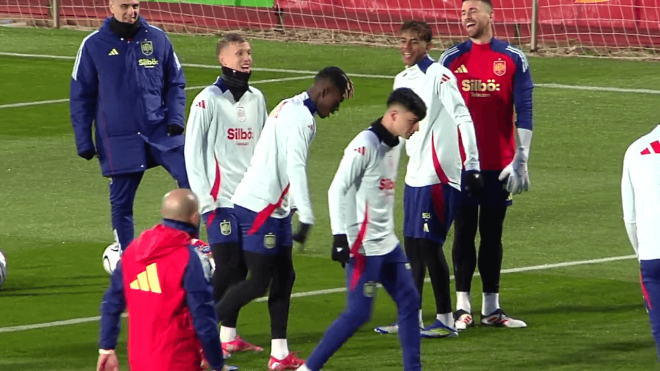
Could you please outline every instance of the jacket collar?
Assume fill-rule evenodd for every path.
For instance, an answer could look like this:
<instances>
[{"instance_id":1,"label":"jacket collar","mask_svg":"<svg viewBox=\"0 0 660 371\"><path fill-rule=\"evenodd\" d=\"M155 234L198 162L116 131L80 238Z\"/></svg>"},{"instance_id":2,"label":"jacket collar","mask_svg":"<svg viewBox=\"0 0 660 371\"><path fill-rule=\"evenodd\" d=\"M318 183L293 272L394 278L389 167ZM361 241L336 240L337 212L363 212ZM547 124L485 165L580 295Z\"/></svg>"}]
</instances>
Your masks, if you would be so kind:
<instances>
[{"instance_id":1,"label":"jacket collar","mask_svg":"<svg viewBox=\"0 0 660 371\"><path fill-rule=\"evenodd\" d=\"M399 143L399 138L390 133L382 124L382 117L372 123L368 130L372 131L376 135L380 141L384 143L390 147L396 147Z\"/></svg>"},{"instance_id":2,"label":"jacket collar","mask_svg":"<svg viewBox=\"0 0 660 371\"><path fill-rule=\"evenodd\" d=\"M164 226L184 232L191 236L193 238L198 238L199 229L191 224L183 222L165 218L162 223Z\"/></svg>"}]
</instances>

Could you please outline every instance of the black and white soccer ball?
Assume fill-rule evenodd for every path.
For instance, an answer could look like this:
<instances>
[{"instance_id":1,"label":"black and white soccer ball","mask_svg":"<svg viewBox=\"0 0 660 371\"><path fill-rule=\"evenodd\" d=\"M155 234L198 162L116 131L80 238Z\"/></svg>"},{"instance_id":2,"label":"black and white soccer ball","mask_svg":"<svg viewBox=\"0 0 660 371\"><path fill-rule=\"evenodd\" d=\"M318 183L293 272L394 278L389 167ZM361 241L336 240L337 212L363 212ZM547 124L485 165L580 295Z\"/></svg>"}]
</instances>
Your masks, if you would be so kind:
<instances>
[{"instance_id":1,"label":"black and white soccer ball","mask_svg":"<svg viewBox=\"0 0 660 371\"><path fill-rule=\"evenodd\" d=\"M2 287L6 280L7 274L7 262L6 257L3 251L1 249L0 252L0 288Z\"/></svg>"},{"instance_id":2,"label":"black and white soccer ball","mask_svg":"<svg viewBox=\"0 0 660 371\"><path fill-rule=\"evenodd\" d=\"M102 261L104 269L107 273L111 275L114 271L121 258L121 253L119 244L116 242L114 242L105 249L103 254Z\"/></svg>"}]
</instances>

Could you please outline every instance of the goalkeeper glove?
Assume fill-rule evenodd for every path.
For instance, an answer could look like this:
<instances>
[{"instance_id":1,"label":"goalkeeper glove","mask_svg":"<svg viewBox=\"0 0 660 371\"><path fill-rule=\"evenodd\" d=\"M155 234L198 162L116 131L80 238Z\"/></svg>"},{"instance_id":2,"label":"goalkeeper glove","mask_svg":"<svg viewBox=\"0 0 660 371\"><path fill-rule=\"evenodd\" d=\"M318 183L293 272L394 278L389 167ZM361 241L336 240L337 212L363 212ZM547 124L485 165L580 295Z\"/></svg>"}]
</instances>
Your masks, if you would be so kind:
<instances>
[{"instance_id":1,"label":"goalkeeper glove","mask_svg":"<svg viewBox=\"0 0 660 371\"><path fill-rule=\"evenodd\" d=\"M527 167L527 163L532 136L532 132L530 129L518 128L516 131L518 142L518 147L513 160L500 174L499 179L501 181L507 180L506 188L509 193L516 194L520 194L523 190L528 191L530 187L530 182Z\"/></svg>"},{"instance_id":2,"label":"goalkeeper glove","mask_svg":"<svg viewBox=\"0 0 660 371\"><path fill-rule=\"evenodd\" d=\"M346 234L339 234L333 236L333 242L331 255L331 259L340 263L343 269L345 266L349 261L350 257L350 250Z\"/></svg>"},{"instance_id":3,"label":"goalkeeper glove","mask_svg":"<svg viewBox=\"0 0 660 371\"><path fill-rule=\"evenodd\" d=\"M527 154L523 149L518 149L513 160L500 174L498 179L501 181L507 180L506 187L507 191L513 194L519 194L523 191L528 191L530 186L529 176L527 166Z\"/></svg>"},{"instance_id":4,"label":"goalkeeper glove","mask_svg":"<svg viewBox=\"0 0 660 371\"><path fill-rule=\"evenodd\" d=\"M465 178L465 189L468 195L472 197L478 197L481 193L484 186L484 182L482 177L479 171L474 170L470 171L466 171Z\"/></svg>"}]
</instances>

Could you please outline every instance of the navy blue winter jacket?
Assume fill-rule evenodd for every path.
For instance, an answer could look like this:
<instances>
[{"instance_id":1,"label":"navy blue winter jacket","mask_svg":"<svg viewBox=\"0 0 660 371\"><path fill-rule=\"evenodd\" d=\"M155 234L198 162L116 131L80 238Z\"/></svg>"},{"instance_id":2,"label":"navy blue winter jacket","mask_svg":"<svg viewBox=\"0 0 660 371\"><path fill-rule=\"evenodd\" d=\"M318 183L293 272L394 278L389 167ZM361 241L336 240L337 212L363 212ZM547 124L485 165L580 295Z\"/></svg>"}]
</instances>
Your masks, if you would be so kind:
<instances>
[{"instance_id":1,"label":"navy blue winter jacket","mask_svg":"<svg viewBox=\"0 0 660 371\"><path fill-rule=\"evenodd\" d=\"M96 150L104 176L143 171L155 165L147 160L148 145L152 150L167 151L184 145L184 135L168 136L168 125L178 125L184 128L185 92L185 76L171 43L163 31L149 24L140 16L140 27L132 40L121 38L110 29L111 18L106 18L100 29L87 36L82 42L73 68L70 91L70 111L78 154ZM94 124L95 140L92 139L92 124Z\"/></svg>"}]
</instances>

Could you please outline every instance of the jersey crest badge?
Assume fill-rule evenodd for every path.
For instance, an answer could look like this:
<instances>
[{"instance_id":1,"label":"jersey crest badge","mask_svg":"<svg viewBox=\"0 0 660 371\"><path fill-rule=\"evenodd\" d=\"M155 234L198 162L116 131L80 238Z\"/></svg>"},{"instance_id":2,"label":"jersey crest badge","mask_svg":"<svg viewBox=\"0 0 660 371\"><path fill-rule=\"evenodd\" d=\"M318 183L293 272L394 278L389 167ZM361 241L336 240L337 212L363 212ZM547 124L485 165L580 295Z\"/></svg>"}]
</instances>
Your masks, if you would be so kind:
<instances>
[{"instance_id":1,"label":"jersey crest badge","mask_svg":"<svg viewBox=\"0 0 660 371\"><path fill-rule=\"evenodd\" d=\"M499 76L503 76L506 72L506 62L502 60L497 60L499 61L494 61L493 71L495 75Z\"/></svg>"},{"instance_id":2,"label":"jersey crest badge","mask_svg":"<svg viewBox=\"0 0 660 371\"><path fill-rule=\"evenodd\" d=\"M142 53L146 56L148 56L152 55L153 51L153 46L152 42L148 40L145 40L141 42L141 49Z\"/></svg>"},{"instance_id":3,"label":"jersey crest badge","mask_svg":"<svg viewBox=\"0 0 660 371\"><path fill-rule=\"evenodd\" d=\"M222 235L227 236L231 234L231 224L229 221L225 220L223 220L220 224L220 230Z\"/></svg>"},{"instance_id":4,"label":"jersey crest badge","mask_svg":"<svg viewBox=\"0 0 660 371\"><path fill-rule=\"evenodd\" d=\"M269 233L264 236L264 247L268 249L273 249L276 245L276 237L273 233Z\"/></svg>"},{"instance_id":5,"label":"jersey crest badge","mask_svg":"<svg viewBox=\"0 0 660 371\"><path fill-rule=\"evenodd\" d=\"M238 106L237 109L237 115L239 119L240 122L245 122L246 120L246 115L245 108L241 106Z\"/></svg>"}]
</instances>

